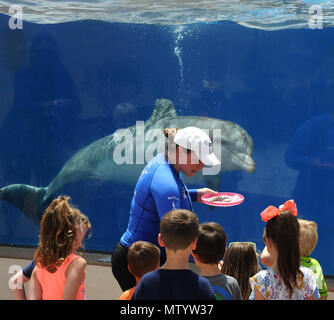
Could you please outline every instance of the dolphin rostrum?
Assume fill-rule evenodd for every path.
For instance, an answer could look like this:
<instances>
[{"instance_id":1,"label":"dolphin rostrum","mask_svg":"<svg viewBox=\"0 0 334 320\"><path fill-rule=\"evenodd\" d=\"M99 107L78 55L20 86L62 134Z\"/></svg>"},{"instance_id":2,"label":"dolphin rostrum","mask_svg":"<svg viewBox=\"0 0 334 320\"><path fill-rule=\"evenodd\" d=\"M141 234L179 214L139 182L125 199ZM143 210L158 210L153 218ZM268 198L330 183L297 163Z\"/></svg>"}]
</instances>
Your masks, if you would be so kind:
<instances>
[{"instance_id":1,"label":"dolphin rostrum","mask_svg":"<svg viewBox=\"0 0 334 320\"><path fill-rule=\"evenodd\" d=\"M63 186L71 182L89 179L99 179L110 180L114 182L135 185L143 168L150 159L145 159L141 162L129 163L125 162L121 164L115 162L115 151L122 143L125 151L132 147L132 155L140 149L146 152L155 143L158 150L164 150L165 141L159 142L148 136L141 140L136 130L136 125L124 130L120 129L111 134L92 143L74 154L65 164L57 175L47 187L37 187L21 184L13 184L0 189L0 199L10 203L18 208L38 224L45 209L52 199L54 194ZM253 141L247 132L236 123L213 118L194 116L178 116L173 103L166 99L157 99L154 111L143 127L143 132L150 132L154 129L162 131L166 128L181 128L192 126L209 131L209 135L219 147L218 153L221 160L221 167L216 175L204 175L198 172L192 179L185 177L186 184L204 184L214 189L219 190L222 172L240 170L250 173L255 172L255 163L251 157L253 150ZM213 129L220 129L221 134L217 137L212 136ZM125 138L124 132L128 135L129 139Z\"/></svg>"}]
</instances>

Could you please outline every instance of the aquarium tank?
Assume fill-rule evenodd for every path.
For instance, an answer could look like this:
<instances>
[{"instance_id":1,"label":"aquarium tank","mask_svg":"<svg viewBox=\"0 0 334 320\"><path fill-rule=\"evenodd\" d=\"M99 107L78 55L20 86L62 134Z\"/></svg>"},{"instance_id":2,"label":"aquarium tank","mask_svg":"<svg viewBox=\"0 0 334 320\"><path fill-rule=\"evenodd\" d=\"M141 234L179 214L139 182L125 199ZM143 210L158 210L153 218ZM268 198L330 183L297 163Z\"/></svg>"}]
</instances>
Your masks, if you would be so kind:
<instances>
[{"instance_id":1,"label":"aquarium tank","mask_svg":"<svg viewBox=\"0 0 334 320\"><path fill-rule=\"evenodd\" d=\"M277 206L292 198L298 207L298 217L317 222L319 236L317 245L312 254L321 264L325 275L334 275L334 110L334 5L329 1L286 1L270 0L248 1L122 1L113 0L89 1L0 1L0 6L0 246L36 247L41 216L52 199L61 194L70 196L73 204L89 217L93 227L92 234L85 244L86 249L95 252L111 253L127 227L130 205L136 182L147 160L137 163L136 152L140 149L136 139L150 140L145 133L171 114L179 119L180 126L194 117L212 129L218 119L227 124L219 144L223 153L221 170L215 174L187 180L187 186L209 186L218 191L234 192L245 196L241 204L229 207L215 207L195 202L193 208L201 222L215 221L222 225L227 235L227 242L253 241L260 252L264 247L262 236L265 225L259 214L269 205ZM128 155L120 129L126 129L134 141L134 152ZM240 144L235 135L248 139L248 146ZM119 160L115 160L115 150L119 150Z\"/></svg>"}]
</instances>

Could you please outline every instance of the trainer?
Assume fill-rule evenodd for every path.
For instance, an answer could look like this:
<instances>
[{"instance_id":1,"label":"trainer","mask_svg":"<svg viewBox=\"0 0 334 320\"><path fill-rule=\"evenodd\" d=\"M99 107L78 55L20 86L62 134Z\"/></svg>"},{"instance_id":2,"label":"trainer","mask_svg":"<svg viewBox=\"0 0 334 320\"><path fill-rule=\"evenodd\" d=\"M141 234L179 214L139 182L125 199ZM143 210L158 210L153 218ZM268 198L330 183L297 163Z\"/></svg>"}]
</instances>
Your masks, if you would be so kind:
<instances>
[{"instance_id":1,"label":"trainer","mask_svg":"<svg viewBox=\"0 0 334 320\"><path fill-rule=\"evenodd\" d=\"M136 280L128 270L127 257L128 247L133 243L140 240L150 242L158 246L158 242L159 226L161 218L168 212L174 209L183 209L192 210L192 202L197 201L201 202L201 196L208 193L217 193L209 188L193 189L188 190L182 179L182 174L192 177L205 166L213 166L220 165L220 162L212 150L212 142L208 135L201 129L194 127L187 127L183 129L169 128L164 130L164 134L168 139L166 146L165 154L159 154L150 161L143 170L140 177L137 182L131 204L129 221L127 229L114 249L112 257L112 270L113 274L123 291L130 289L136 285ZM166 260L165 252L161 247L161 265Z\"/></svg>"}]
</instances>

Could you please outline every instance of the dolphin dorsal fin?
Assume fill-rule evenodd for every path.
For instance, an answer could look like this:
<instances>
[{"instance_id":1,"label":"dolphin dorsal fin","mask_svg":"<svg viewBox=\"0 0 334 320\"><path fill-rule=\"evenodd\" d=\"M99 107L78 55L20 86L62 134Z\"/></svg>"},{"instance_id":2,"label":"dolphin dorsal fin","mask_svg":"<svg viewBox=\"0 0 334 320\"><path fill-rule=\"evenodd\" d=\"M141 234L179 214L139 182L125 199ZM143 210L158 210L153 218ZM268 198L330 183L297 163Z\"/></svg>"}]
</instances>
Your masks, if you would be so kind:
<instances>
[{"instance_id":1,"label":"dolphin dorsal fin","mask_svg":"<svg viewBox=\"0 0 334 320\"><path fill-rule=\"evenodd\" d=\"M153 122L153 123L163 118L173 118L177 117L177 114L173 102L167 99L161 98L156 100L155 108L149 120Z\"/></svg>"}]
</instances>

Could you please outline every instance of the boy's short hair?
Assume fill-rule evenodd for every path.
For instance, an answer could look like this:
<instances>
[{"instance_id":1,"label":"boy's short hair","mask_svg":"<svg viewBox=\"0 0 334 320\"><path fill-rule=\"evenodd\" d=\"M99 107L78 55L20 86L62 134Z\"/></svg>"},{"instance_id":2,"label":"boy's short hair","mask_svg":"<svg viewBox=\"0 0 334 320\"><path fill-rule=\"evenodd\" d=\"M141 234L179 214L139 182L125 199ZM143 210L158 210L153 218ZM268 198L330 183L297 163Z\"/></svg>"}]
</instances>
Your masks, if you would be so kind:
<instances>
[{"instance_id":1,"label":"boy's short hair","mask_svg":"<svg viewBox=\"0 0 334 320\"><path fill-rule=\"evenodd\" d=\"M198 259L203 263L207 264L211 264L218 263L224 256L226 248L226 235L224 230L220 224L213 222L205 223L199 226L199 233L196 248L193 252L198 255Z\"/></svg>"},{"instance_id":2,"label":"boy's short hair","mask_svg":"<svg viewBox=\"0 0 334 320\"><path fill-rule=\"evenodd\" d=\"M299 240L300 252L301 256L310 256L317 244L318 238L317 228L317 224L316 222L302 219L298 219L298 220L300 227L300 235Z\"/></svg>"},{"instance_id":3,"label":"boy's short hair","mask_svg":"<svg viewBox=\"0 0 334 320\"><path fill-rule=\"evenodd\" d=\"M129 268L131 273L136 277L140 278L146 273L154 270L160 263L160 249L155 245L151 243L144 241L137 241L130 245L127 255L127 259Z\"/></svg>"},{"instance_id":4,"label":"boy's short hair","mask_svg":"<svg viewBox=\"0 0 334 320\"><path fill-rule=\"evenodd\" d=\"M192 212L188 210L184 209L176 209L169 212L162 217L160 224L160 231L161 237L166 247L174 251L186 249L198 236L198 231L199 225L197 216Z\"/></svg>"}]
</instances>

